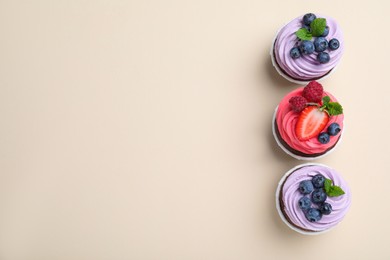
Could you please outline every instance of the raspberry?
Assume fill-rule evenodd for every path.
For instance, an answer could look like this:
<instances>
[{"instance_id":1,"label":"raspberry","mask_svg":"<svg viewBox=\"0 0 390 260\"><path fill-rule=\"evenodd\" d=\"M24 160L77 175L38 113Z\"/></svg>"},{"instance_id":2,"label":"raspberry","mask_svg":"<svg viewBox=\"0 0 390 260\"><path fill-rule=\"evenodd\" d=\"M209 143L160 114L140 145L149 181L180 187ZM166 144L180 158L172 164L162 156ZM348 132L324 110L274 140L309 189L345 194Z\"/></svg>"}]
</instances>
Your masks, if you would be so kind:
<instances>
[{"instance_id":1,"label":"raspberry","mask_svg":"<svg viewBox=\"0 0 390 260\"><path fill-rule=\"evenodd\" d=\"M315 81L312 81L308 83L308 84L303 90L303 97L304 97L310 102L314 102L319 103L322 99L323 92L323 88L321 84Z\"/></svg>"},{"instance_id":2,"label":"raspberry","mask_svg":"<svg viewBox=\"0 0 390 260\"><path fill-rule=\"evenodd\" d=\"M291 97L289 101L291 107L294 112L300 112L306 107L307 101L304 97L300 96L293 96L295 97Z\"/></svg>"}]
</instances>

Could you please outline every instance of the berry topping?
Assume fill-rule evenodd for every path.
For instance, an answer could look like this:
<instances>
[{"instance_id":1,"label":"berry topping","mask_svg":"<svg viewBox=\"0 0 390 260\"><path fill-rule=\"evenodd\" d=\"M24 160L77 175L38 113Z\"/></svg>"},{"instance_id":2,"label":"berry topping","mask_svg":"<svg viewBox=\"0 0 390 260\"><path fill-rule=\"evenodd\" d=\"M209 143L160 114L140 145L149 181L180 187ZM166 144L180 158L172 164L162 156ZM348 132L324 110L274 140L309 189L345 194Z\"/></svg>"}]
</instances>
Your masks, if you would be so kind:
<instances>
[{"instance_id":1,"label":"berry topping","mask_svg":"<svg viewBox=\"0 0 390 260\"><path fill-rule=\"evenodd\" d=\"M316 106L307 106L301 113L299 117L297 122L295 131L297 136L300 141L304 141L308 140L313 137L317 136L324 128L327 124L329 120L329 116L326 112L322 111Z\"/></svg>"},{"instance_id":2,"label":"berry topping","mask_svg":"<svg viewBox=\"0 0 390 260\"><path fill-rule=\"evenodd\" d=\"M305 25L309 25L316 19L316 15L312 13L308 13L304 15L303 18L303 24Z\"/></svg>"},{"instance_id":3,"label":"berry topping","mask_svg":"<svg viewBox=\"0 0 390 260\"><path fill-rule=\"evenodd\" d=\"M315 50L315 48L313 42L308 40L304 40L304 42L303 40L299 46L300 53L305 55L312 54Z\"/></svg>"},{"instance_id":4,"label":"berry topping","mask_svg":"<svg viewBox=\"0 0 390 260\"><path fill-rule=\"evenodd\" d=\"M335 38L334 38L330 40L329 43L329 49L334 50L338 49L340 45L339 41Z\"/></svg>"},{"instance_id":5,"label":"berry topping","mask_svg":"<svg viewBox=\"0 0 390 260\"><path fill-rule=\"evenodd\" d=\"M312 179L312 183L315 188L320 188L324 187L325 179L325 178L322 174L319 174L315 175Z\"/></svg>"},{"instance_id":6,"label":"berry topping","mask_svg":"<svg viewBox=\"0 0 390 260\"><path fill-rule=\"evenodd\" d=\"M307 194L311 193L314 189L313 184L310 180L304 180L299 183L299 187L298 190L303 194Z\"/></svg>"},{"instance_id":7,"label":"berry topping","mask_svg":"<svg viewBox=\"0 0 390 260\"><path fill-rule=\"evenodd\" d=\"M325 37L329 34L329 26L326 26L322 35L320 36Z\"/></svg>"},{"instance_id":8,"label":"berry topping","mask_svg":"<svg viewBox=\"0 0 390 260\"><path fill-rule=\"evenodd\" d=\"M330 137L328 133L324 132L323 132L319 134L317 140L318 138L318 140L321 144L325 144L329 142L330 141Z\"/></svg>"},{"instance_id":9,"label":"berry topping","mask_svg":"<svg viewBox=\"0 0 390 260\"><path fill-rule=\"evenodd\" d=\"M322 64L328 63L330 61L330 57L328 53L324 52L319 52L321 53L318 53L317 57L317 61Z\"/></svg>"},{"instance_id":10,"label":"berry topping","mask_svg":"<svg viewBox=\"0 0 390 260\"><path fill-rule=\"evenodd\" d=\"M318 18L312 13L308 13L304 15L302 22L302 27L295 32L295 34L300 41L298 48L299 48L299 53L295 48L295 47L290 50L290 56L294 59L298 59L300 56L312 54L316 52L317 57L318 65L327 63L330 61L330 57L329 53L323 52L328 49L333 50L339 48L339 41L336 39L332 39L332 47L325 37L329 35L330 28L327 25L326 18ZM314 42L312 40L314 36Z\"/></svg>"},{"instance_id":11,"label":"berry topping","mask_svg":"<svg viewBox=\"0 0 390 260\"><path fill-rule=\"evenodd\" d=\"M304 210L308 210L311 206L311 201L309 197L303 196L305 197L300 198L298 202L298 205L300 209Z\"/></svg>"},{"instance_id":12,"label":"berry topping","mask_svg":"<svg viewBox=\"0 0 390 260\"><path fill-rule=\"evenodd\" d=\"M311 199L313 203L317 204L321 204L321 203L325 202L326 198L327 200L327 195L323 189L317 189L313 191L311 195Z\"/></svg>"},{"instance_id":13,"label":"berry topping","mask_svg":"<svg viewBox=\"0 0 390 260\"><path fill-rule=\"evenodd\" d=\"M305 24L301 27L304 28L309 32L311 31L311 29L310 25L305 25Z\"/></svg>"},{"instance_id":14,"label":"berry topping","mask_svg":"<svg viewBox=\"0 0 390 260\"><path fill-rule=\"evenodd\" d=\"M303 91L302 95L310 102L314 102L318 103L321 101L323 94L323 88L321 84L315 81L312 81L307 84L307 85L303 90Z\"/></svg>"},{"instance_id":15,"label":"berry topping","mask_svg":"<svg viewBox=\"0 0 390 260\"><path fill-rule=\"evenodd\" d=\"M327 132L330 136L334 136L338 134L341 130L341 128L338 123L333 123L327 128Z\"/></svg>"},{"instance_id":16,"label":"berry topping","mask_svg":"<svg viewBox=\"0 0 390 260\"><path fill-rule=\"evenodd\" d=\"M296 59L300 57L301 55L301 54L298 47L293 47L290 51L290 56L294 59Z\"/></svg>"},{"instance_id":17,"label":"berry topping","mask_svg":"<svg viewBox=\"0 0 390 260\"><path fill-rule=\"evenodd\" d=\"M293 96L295 97L291 97L289 101L291 107L294 112L300 112L306 107L307 101L304 97L300 96Z\"/></svg>"},{"instance_id":18,"label":"berry topping","mask_svg":"<svg viewBox=\"0 0 390 260\"><path fill-rule=\"evenodd\" d=\"M324 203L321 205L320 205L319 209L322 214L324 215L328 215L332 212L332 208L331 204L330 204L326 202Z\"/></svg>"},{"instance_id":19,"label":"berry topping","mask_svg":"<svg viewBox=\"0 0 390 260\"><path fill-rule=\"evenodd\" d=\"M314 41L315 51L317 52L321 52L325 51L328 47L328 42L325 37L317 37Z\"/></svg>"},{"instance_id":20,"label":"berry topping","mask_svg":"<svg viewBox=\"0 0 390 260\"><path fill-rule=\"evenodd\" d=\"M320 220L322 218L322 214L319 210L314 208L310 208L305 214L305 218L306 217L308 221L312 222L316 222Z\"/></svg>"}]
</instances>

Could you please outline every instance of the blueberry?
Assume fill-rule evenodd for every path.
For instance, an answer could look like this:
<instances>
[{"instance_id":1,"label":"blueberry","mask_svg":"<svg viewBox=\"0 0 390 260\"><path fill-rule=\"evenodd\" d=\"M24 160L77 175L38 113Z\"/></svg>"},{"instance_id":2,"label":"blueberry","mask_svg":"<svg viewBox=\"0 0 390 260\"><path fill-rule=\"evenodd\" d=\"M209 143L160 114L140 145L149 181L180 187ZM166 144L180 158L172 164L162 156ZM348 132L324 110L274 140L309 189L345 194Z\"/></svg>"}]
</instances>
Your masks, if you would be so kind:
<instances>
[{"instance_id":1,"label":"blueberry","mask_svg":"<svg viewBox=\"0 0 390 260\"><path fill-rule=\"evenodd\" d=\"M329 28L330 27L326 26L324 31L322 35L320 36L325 37L329 34Z\"/></svg>"},{"instance_id":2,"label":"blueberry","mask_svg":"<svg viewBox=\"0 0 390 260\"><path fill-rule=\"evenodd\" d=\"M316 17L313 13L308 13L304 15L303 18L303 24L308 25L310 25L312 21L313 21L317 18Z\"/></svg>"},{"instance_id":3,"label":"blueberry","mask_svg":"<svg viewBox=\"0 0 390 260\"><path fill-rule=\"evenodd\" d=\"M303 25L302 28L304 28L308 30L310 32L311 32L311 28L310 25Z\"/></svg>"},{"instance_id":4,"label":"blueberry","mask_svg":"<svg viewBox=\"0 0 390 260\"><path fill-rule=\"evenodd\" d=\"M319 134L317 138L320 143L325 144L329 142L330 141L330 137L328 133L324 132L323 132Z\"/></svg>"},{"instance_id":5,"label":"blueberry","mask_svg":"<svg viewBox=\"0 0 390 260\"><path fill-rule=\"evenodd\" d=\"M312 202L316 204L320 204L324 202L327 198L327 196L324 190L322 189L317 189L313 191L311 195Z\"/></svg>"},{"instance_id":6,"label":"blueberry","mask_svg":"<svg viewBox=\"0 0 390 260\"><path fill-rule=\"evenodd\" d=\"M324 215L328 215L332 212L332 208L331 204L330 204L326 202L322 204L319 208L320 212Z\"/></svg>"},{"instance_id":7,"label":"blueberry","mask_svg":"<svg viewBox=\"0 0 390 260\"><path fill-rule=\"evenodd\" d=\"M334 38L330 40L329 43L329 49L334 50L338 49L340 45L339 41L335 38Z\"/></svg>"},{"instance_id":8,"label":"blueberry","mask_svg":"<svg viewBox=\"0 0 390 260\"><path fill-rule=\"evenodd\" d=\"M328 42L325 37L317 37L314 41L315 51L317 52L321 52L325 51L328 47Z\"/></svg>"},{"instance_id":9,"label":"blueberry","mask_svg":"<svg viewBox=\"0 0 390 260\"><path fill-rule=\"evenodd\" d=\"M330 136L334 136L338 134L341 130L341 129L338 123L333 123L327 128L327 132Z\"/></svg>"},{"instance_id":10,"label":"blueberry","mask_svg":"<svg viewBox=\"0 0 390 260\"><path fill-rule=\"evenodd\" d=\"M312 179L312 183L315 188L320 188L324 187L325 179L325 178L322 174L319 174L315 175Z\"/></svg>"},{"instance_id":11,"label":"blueberry","mask_svg":"<svg viewBox=\"0 0 390 260\"><path fill-rule=\"evenodd\" d=\"M290 51L290 56L294 59L296 59L300 57L301 55L298 47L293 47Z\"/></svg>"},{"instance_id":12,"label":"blueberry","mask_svg":"<svg viewBox=\"0 0 390 260\"><path fill-rule=\"evenodd\" d=\"M311 206L311 202L310 198L309 198L305 196L301 198L300 198L298 202L299 208L305 211L306 210L308 210Z\"/></svg>"},{"instance_id":13,"label":"blueberry","mask_svg":"<svg viewBox=\"0 0 390 260\"><path fill-rule=\"evenodd\" d=\"M316 222L320 220L322 216L322 214L318 209L314 208L310 208L305 214L305 218L306 217L308 221L312 222Z\"/></svg>"},{"instance_id":14,"label":"blueberry","mask_svg":"<svg viewBox=\"0 0 390 260\"><path fill-rule=\"evenodd\" d=\"M309 180L305 180L300 182L298 190L303 194L308 194L314 190L313 183Z\"/></svg>"},{"instance_id":15,"label":"blueberry","mask_svg":"<svg viewBox=\"0 0 390 260\"><path fill-rule=\"evenodd\" d=\"M304 40L304 42L303 40L299 46L299 49L302 55L303 54L310 54L314 52L315 48L313 42L306 40Z\"/></svg>"},{"instance_id":16,"label":"blueberry","mask_svg":"<svg viewBox=\"0 0 390 260\"><path fill-rule=\"evenodd\" d=\"M318 62L321 62L319 63L324 64L330 61L330 57L328 53L324 52L320 52L319 54L318 52L317 58Z\"/></svg>"}]
</instances>

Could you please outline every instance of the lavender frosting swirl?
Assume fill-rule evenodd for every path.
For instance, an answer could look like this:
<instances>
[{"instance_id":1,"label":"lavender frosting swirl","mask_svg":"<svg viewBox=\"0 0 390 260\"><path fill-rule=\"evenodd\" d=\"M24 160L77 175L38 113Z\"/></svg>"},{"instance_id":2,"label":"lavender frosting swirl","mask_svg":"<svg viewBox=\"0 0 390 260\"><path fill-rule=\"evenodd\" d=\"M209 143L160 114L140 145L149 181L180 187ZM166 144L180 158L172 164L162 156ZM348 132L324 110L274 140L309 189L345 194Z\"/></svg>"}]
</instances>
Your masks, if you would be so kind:
<instances>
[{"instance_id":1,"label":"lavender frosting swirl","mask_svg":"<svg viewBox=\"0 0 390 260\"><path fill-rule=\"evenodd\" d=\"M336 50L328 52L330 56L330 62L321 65L317 60L317 54L315 53L308 55L304 55L297 59L291 58L290 51L296 44L298 40L295 34L296 31L302 27L302 16L296 18L282 28L277 35L274 47L274 53L277 63L283 71L293 78L303 80L313 80L322 77L335 67L339 62L344 51L344 44L342 32L336 21L330 17L322 15L316 15L320 18L325 18L329 27L329 34L325 37L328 41L334 38L338 39L340 43L340 47Z\"/></svg>"},{"instance_id":2,"label":"lavender frosting swirl","mask_svg":"<svg viewBox=\"0 0 390 260\"><path fill-rule=\"evenodd\" d=\"M344 217L350 206L351 200L351 194L347 184L343 178L333 169L320 165L308 165L296 170L287 177L282 189L282 197L284 204L284 210L291 222L298 226L308 230L317 231L323 231L333 227L339 223ZM298 190L299 184L301 181L310 179L317 174L321 174L325 176L325 178L331 179L335 185L340 186L345 192L345 194L337 197L328 197L326 201L332 205L333 211L328 215L323 215L321 220L317 222L309 222L306 218L303 212L298 206L298 202L302 195Z\"/></svg>"}]
</instances>

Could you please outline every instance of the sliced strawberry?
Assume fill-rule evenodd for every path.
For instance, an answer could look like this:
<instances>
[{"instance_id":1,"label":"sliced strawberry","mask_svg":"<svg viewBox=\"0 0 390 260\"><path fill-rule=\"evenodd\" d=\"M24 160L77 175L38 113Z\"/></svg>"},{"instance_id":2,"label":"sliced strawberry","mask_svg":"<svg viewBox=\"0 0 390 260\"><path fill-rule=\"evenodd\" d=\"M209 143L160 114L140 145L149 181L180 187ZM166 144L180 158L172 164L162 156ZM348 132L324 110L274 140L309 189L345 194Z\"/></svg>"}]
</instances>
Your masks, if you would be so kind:
<instances>
[{"instance_id":1,"label":"sliced strawberry","mask_svg":"<svg viewBox=\"0 0 390 260\"><path fill-rule=\"evenodd\" d=\"M329 116L326 112L322 111L316 106L308 106L301 112L296 125L296 135L300 141L304 141L316 136L324 129L327 124L329 120Z\"/></svg>"}]
</instances>

